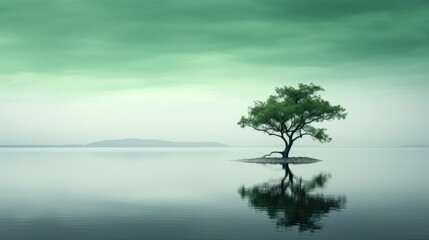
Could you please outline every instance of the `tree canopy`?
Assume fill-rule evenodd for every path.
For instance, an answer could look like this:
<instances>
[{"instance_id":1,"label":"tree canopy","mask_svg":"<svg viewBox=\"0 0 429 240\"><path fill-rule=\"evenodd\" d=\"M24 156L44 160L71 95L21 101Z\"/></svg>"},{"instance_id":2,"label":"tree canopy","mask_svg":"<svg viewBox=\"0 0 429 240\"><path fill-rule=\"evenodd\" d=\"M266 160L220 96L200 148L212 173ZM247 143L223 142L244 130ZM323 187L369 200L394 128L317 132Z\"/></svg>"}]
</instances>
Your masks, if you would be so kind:
<instances>
[{"instance_id":1,"label":"tree canopy","mask_svg":"<svg viewBox=\"0 0 429 240\"><path fill-rule=\"evenodd\" d=\"M277 94L269 96L266 101L255 101L254 106L248 108L248 116L242 116L238 123L242 128L249 127L267 134L281 138L285 142L285 147L284 151L277 151L270 153L281 153L283 158L289 157L289 153L294 141L305 136L310 136L315 140L323 143L331 141L331 137L326 133L326 128L320 128L313 125L312 124L335 119L345 119L347 115L345 108L338 105L333 105L328 101L321 98L318 92L325 91L322 87L312 84L299 84L297 88L286 86L274 89Z\"/></svg>"}]
</instances>

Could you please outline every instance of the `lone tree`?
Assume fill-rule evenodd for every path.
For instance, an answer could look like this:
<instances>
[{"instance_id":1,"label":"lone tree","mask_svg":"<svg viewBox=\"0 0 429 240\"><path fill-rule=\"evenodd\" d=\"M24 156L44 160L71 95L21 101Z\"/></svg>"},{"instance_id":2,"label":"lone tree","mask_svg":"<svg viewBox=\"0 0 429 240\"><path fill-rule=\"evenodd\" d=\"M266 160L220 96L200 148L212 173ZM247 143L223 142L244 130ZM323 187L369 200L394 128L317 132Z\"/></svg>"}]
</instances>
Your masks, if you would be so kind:
<instances>
[{"instance_id":1,"label":"lone tree","mask_svg":"<svg viewBox=\"0 0 429 240\"><path fill-rule=\"evenodd\" d=\"M347 114L345 109L339 105L332 105L321 97L318 93L325 90L321 87L313 84L308 85L300 83L298 88L285 86L281 88L275 88L276 95L272 95L265 101L255 101L254 106L249 107L248 116L242 116L238 123L242 128L249 127L272 136L280 137L284 142L286 148L282 151L274 151L264 156L265 157L275 153L281 154L283 158L288 158L291 148L296 140L305 136L310 136L314 139L322 143L332 141L326 132L326 128L318 128L312 125L312 124L335 119L345 119Z\"/></svg>"}]
</instances>

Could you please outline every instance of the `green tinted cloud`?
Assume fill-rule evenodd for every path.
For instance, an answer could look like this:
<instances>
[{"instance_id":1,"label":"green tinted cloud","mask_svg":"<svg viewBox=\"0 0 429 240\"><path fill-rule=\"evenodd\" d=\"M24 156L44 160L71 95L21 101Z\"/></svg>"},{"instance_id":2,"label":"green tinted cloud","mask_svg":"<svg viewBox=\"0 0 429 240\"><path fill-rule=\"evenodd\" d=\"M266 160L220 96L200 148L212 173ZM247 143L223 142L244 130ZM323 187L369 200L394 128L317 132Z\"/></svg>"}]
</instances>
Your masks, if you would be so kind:
<instances>
[{"instance_id":1,"label":"green tinted cloud","mask_svg":"<svg viewBox=\"0 0 429 240\"><path fill-rule=\"evenodd\" d=\"M427 74L429 47L429 29L427 25L429 18L429 2L422 0L363 0L359 1L349 0L203 0L199 1L183 0L33 0L5 0L0 2L0 74L7 75L25 72L55 76L73 75L98 76L132 76L134 80L110 80L116 88L125 85L136 87L154 82L161 84L184 82L215 81L199 74L192 79L192 72L232 69L257 69L261 72L279 71L283 73L285 68L321 68L329 72L352 76L366 71L370 77L375 72L386 72L402 70L398 75ZM3 85L9 79L2 77ZM93 83L99 87L98 80Z\"/></svg>"}]
</instances>

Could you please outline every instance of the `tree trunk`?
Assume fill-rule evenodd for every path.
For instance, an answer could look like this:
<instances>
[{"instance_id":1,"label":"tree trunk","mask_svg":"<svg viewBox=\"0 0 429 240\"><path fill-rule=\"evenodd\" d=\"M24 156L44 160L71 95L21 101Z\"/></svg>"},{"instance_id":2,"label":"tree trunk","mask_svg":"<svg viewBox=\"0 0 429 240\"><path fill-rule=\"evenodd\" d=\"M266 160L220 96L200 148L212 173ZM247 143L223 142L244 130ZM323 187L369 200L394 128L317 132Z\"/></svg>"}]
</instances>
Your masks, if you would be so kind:
<instances>
[{"instance_id":1,"label":"tree trunk","mask_svg":"<svg viewBox=\"0 0 429 240\"><path fill-rule=\"evenodd\" d=\"M289 158L289 154L292 147L293 141L290 141L289 144L285 144L285 148L283 152L282 153L282 158Z\"/></svg>"}]
</instances>

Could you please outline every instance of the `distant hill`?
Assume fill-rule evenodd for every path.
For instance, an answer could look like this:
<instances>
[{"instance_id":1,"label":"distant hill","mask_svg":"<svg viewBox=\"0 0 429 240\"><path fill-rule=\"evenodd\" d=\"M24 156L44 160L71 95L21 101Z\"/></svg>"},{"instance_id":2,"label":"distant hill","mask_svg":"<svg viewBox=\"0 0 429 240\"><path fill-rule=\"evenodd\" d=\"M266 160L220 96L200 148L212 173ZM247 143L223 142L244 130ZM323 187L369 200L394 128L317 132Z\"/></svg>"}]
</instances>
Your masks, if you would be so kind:
<instances>
[{"instance_id":1,"label":"distant hill","mask_svg":"<svg viewBox=\"0 0 429 240\"><path fill-rule=\"evenodd\" d=\"M98 141L87 144L63 145L29 145L31 144L23 145L0 145L0 148L85 148L108 147L112 148L115 147L230 147L227 145L215 142L175 142L162 140L150 139L143 139L129 138L131 139L126 139L108 140Z\"/></svg>"},{"instance_id":2,"label":"distant hill","mask_svg":"<svg viewBox=\"0 0 429 240\"><path fill-rule=\"evenodd\" d=\"M175 142L162 140L150 139L138 139L133 138L129 139L108 140L93 142L84 146L89 147L227 147L229 146L224 144L213 142Z\"/></svg>"},{"instance_id":3,"label":"distant hill","mask_svg":"<svg viewBox=\"0 0 429 240\"><path fill-rule=\"evenodd\" d=\"M400 146L403 148L429 148L429 144L424 145L424 144L422 145L408 145Z\"/></svg>"}]
</instances>

